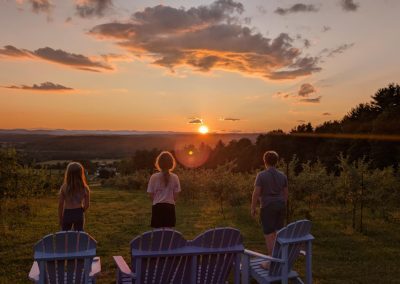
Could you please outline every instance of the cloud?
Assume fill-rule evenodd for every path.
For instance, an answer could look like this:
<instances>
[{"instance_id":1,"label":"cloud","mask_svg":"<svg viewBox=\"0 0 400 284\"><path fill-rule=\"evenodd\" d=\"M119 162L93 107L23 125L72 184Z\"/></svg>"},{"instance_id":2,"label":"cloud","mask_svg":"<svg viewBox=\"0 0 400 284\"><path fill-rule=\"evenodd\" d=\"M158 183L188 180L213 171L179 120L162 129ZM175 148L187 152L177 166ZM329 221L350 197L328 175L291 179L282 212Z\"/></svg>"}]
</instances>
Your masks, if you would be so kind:
<instances>
[{"instance_id":1,"label":"cloud","mask_svg":"<svg viewBox=\"0 0 400 284\"><path fill-rule=\"evenodd\" d=\"M237 72L246 75L261 77L272 80L294 79L301 76L307 76L322 69L318 66L318 57L302 56L301 50L292 45L294 40L286 33L282 33L274 39L268 38L241 24L239 17L244 10L243 5L232 0L218 0L207 6L200 6L187 9L159 5L154 7L148 7L141 11L135 12L128 21L110 22L98 25L91 29L90 34L102 39L115 41L119 46L124 48L143 60L149 60L154 64L166 68L173 72L180 67L189 67L193 70L201 72L209 72L215 70L221 70Z\"/></svg>"},{"instance_id":2,"label":"cloud","mask_svg":"<svg viewBox=\"0 0 400 284\"><path fill-rule=\"evenodd\" d=\"M331 113L327 112L326 112L321 115L326 116L328 116L333 115Z\"/></svg>"},{"instance_id":3,"label":"cloud","mask_svg":"<svg viewBox=\"0 0 400 284\"><path fill-rule=\"evenodd\" d=\"M307 121L303 120L297 120L298 123L305 123Z\"/></svg>"},{"instance_id":4,"label":"cloud","mask_svg":"<svg viewBox=\"0 0 400 284\"><path fill-rule=\"evenodd\" d=\"M327 55L325 56L332 58L339 54L341 54L345 52L347 50L353 47L354 45L354 43L350 43L352 44L343 44L336 48L332 49L325 49L321 52L323 53L327 53Z\"/></svg>"},{"instance_id":5,"label":"cloud","mask_svg":"<svg viewBox=\"0 0 400 284\"><path fill-rule=\"evenodd\" d=\"M275 13L283 16L291 13L306 12L318 12L319 10L318 8L311 4L307 5L308 4L298 3L296 4L295 4L289 8L284 8L278 7L275 11Z\"/></svg>"},{"instance_id":6,"label":"cloud","mask_svg":"<svg viewBox=\"0 0 400 284\"><path fill-rule=\"evenodd\" d=\"M311 47L311 43L310 40L306 39L303 40L304 44L304 47L307 48Z\"/></svg>"},{"instance_id":7,"label":"cloud","mask_svg":"<svg viewBox=\"0 0 400 284\"><path fill-rule=\"evenodd\" d=\"M108 11L112 9L113 5L112 0L75 0L76 5L75 6L77 15L78 15L83 18L89 18L94 16L101 17Z\"/></svg>"},{"instance_id":8,"label":"cloud","mask_svg":"<svg viewBox=\"0 0 400 284\"><path fill-rule=\"evenodd\" d=\"M308 103L320 103L322 96L318 96L320 97L312 98L308 98L300 99L299 102Z\"/></svg>"},{"instance_id":9,"label":"cloud","mask_svg":"<svg viewBox=\"0 0 400 284\"><path fill-rule=\"evenodd\" d=\"M230 121L234 122L242 120L239 118L228 117L226 118L222 118L219 120L226 121Z\"/></svg>"},{"instance_id":10,"label":"cloud","mask_svg":"<svg viewBox=\"0 0 400 284\"><path fill-rule=\"evenodd\" d=\"M302 84L298 92L298 96L303 97L307 97L311 94L316 92L316 91L315 87L312 84L308 83L304 83L306 84Z\"/></svg>"},{"instance_id":11,"label":"cloud","mask_svg":"<svg viewBox=\"0 0 400 284\"><path fill-rule=\"evenodd\" d=\"M32 6L32 11L36 13L44 12L45 13L50 13L53 7L53 6L49 0L29 0Z\"/></svg>"},{"instance_id":12,"label":"cloud","mask_svg":"<svg viewBox=\"0 0 400 284\"><path fill-rule=\"evenodd\" d=\"M188 124L203 124L203 120L199 118L189 118Z\"/></svg>"},{"instance_id":13,"label":"cloud","mask_svg":"<svg viewBox=\"0 0 400 284\"><path fill-rule=\"evenodd\" d=\"M31 55L29 51L16 48L16 47L9 45L7 45L3 47L5 48L0 49L0 56L21 58L24 57L31 57Z\"/></svg>"},{"instance_id":14,"label":"cloud","mask_svg":"<svg viewBox=\"0 0 400 284\"><path fill-rule=\"evenodd\" d=\"M331 30L332 28L329 26L323 26L322 31L323 32L327 32Z\"/></svg>"},{"instance_id":15,"label":"cloud","mask_svg":"<svg viewBox=\"0 0 400 284\"><path fill-rule=\"evenodd\" d=\"M11 45L7 45L2 49L0 49L0 56L7 57L19 58L24 57L28 57L34 59L40 59L77 69L82 70L96 72L100 72L108 70L113 70L113 67L108 64L108 63L95 60L83 55L79 54L70 53L59 49L56 50L49 47L40 48L34 51L24 50L26 49L19 49Z\"/></svg>"},{"instance_id":16,"label":"cloud","mask_svg":"<svg viewBox=\"0 0 400 284\"><path fill-rule=\"evenodd\" d=\"M15 86L17 85L5 86L2 88L15 89L25 90L40 91L69 91L73 90L73 88L62 86L64 85L57 84L50 82L45 82L38 85L37 84L33 84L32 86L25 85Z\"/></svg>"},{"instance_id":17,"label":"cloud","mask_svg":"<svg viewBox=\"0 0 400 284\"><path fill-rule=\"evenodd\" d=\"M359 8L359 4L354 2L354 0L340 0L340 3L343 10L348 11L355 11Z\"/></svg>"}]
</instances>

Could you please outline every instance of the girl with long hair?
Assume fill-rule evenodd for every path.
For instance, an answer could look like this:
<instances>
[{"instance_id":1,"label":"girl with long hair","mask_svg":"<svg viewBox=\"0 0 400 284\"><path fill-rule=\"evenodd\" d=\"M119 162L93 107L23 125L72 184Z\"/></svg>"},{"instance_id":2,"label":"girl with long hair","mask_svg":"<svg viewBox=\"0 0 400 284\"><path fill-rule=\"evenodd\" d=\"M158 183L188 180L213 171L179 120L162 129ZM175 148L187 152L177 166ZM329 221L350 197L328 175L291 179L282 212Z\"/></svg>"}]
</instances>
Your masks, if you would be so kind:
<instances>
[{"instance_id":1,"label":"girl with long hair","mask_svg":"<svg viewBox=\"0 0 400 284\"><path fill-rule=\"evenodd\" d=\"M155 160L155 166L158 171L151 176L149 181L147 191L149 194L152 201L152 208L151 227L156 228L171 227L175 227L176 223L175 204L178 194L181 190L178 176L172 172L176 168L176 163L175 159L171 153L167 151L162 151Z\"/></svg>"},{"instance_id":2,"label":"girl with long hair","mask_svg":"<svg viewBox=\"0 0 400 284\"><path fill-rule=\"evenodd\" d=\"M86 181L85 172L83 167L80 163L72 162L68 164L65 174L64 182L60 189L59 196L59 204L58 211L60 228L64 231L72 230L72 226L75 231L83 231L84 223L84 212L90 207L90 191Z\"/></svg>"}]
</instances>

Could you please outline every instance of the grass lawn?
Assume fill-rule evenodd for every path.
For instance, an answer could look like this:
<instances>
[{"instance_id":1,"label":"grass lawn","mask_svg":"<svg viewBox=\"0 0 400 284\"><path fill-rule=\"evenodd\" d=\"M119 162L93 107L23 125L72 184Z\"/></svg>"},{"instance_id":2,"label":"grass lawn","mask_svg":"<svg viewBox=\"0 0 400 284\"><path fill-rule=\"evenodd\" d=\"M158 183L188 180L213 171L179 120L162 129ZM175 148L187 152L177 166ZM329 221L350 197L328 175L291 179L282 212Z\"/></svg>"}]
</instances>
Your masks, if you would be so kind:
<instances>
[{"instance_id":1,"label":"grass lawn","mask_svg":"<svg viewBox=\"0 0 400 284\"><path fill-rule=\"evenodd\" d=\"M368 218L365 224L366 232L362 234L354 232L341 224L337 212L331 208L322 208L313 218L312 234L316 237L313 247L313 269L314 283L400 283L400 225L392 223L385 223ZM129 240L149 229L151 203L144 192L134 191L130 192L92 186L92 204L86 216L86 231L98 241L98 254L101 258L102 266L102 273L97 283L115 283L115 269L112 259L112 255L123 255L129 261ZM27 277L32 261L34 243L49 233L58 231L57 218L57 196L35 199L1 202L0 245L0 283L29 283ZM220 213L217 205L208 201L182 202L177 203L177 228L188 240L209 228L220 226L231 226L241 230L247 248L265 252L263 237L259 223L249 216L248 205L240 207L226 209L225 218ZM298 263L299 272L303 271L302 263Z\"/></svg>"}]
</instances>

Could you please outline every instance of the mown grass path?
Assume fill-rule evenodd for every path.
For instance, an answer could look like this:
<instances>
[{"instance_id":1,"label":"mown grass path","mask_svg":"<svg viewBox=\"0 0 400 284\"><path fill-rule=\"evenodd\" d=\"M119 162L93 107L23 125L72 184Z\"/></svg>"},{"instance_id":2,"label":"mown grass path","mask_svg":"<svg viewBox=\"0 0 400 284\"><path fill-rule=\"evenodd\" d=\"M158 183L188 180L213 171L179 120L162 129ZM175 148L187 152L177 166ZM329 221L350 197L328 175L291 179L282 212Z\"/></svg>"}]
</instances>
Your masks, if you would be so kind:
<instances>
[{"instance_id":1,"label":"mown grass path","mask_svg":"<svg viewBox=\"0 0 400 284\"><path fill-rule=\"evenodd\" d=\"M313 248L314 252L313 261L314 283L400 283L398 276L400 272L400 224L385 223L369 220L366 224L366 234L355 233L341 224L336 211L330 208L320 208L314 215L312 232L316 238ZM92 204L86 218L86 229L98 242L98 253L102 262L102 274L98 279L98 283L114 283L115 270L111 255L123 255L129 261L129 243L132 238L149 229L151 203L145 193L140 191L122 191L106 188L92 187ZM57 196L25 200L1 201L0 246L0 283L29 283L27 277L32 261L34 243L46 234L58 231L57 218ZM216 204L210 200L187 202L179 201L177 207L177 229L189 239L194 237L206 229L219 226L230 226L240 229L243 235L246 247L263 252L264 246L262 233L257 221L252 219L249 215L248 205L234 208L226 208L224 218ZM302 266L300 262L297 267L302 271Z\"/></svg>"}]
</instances>

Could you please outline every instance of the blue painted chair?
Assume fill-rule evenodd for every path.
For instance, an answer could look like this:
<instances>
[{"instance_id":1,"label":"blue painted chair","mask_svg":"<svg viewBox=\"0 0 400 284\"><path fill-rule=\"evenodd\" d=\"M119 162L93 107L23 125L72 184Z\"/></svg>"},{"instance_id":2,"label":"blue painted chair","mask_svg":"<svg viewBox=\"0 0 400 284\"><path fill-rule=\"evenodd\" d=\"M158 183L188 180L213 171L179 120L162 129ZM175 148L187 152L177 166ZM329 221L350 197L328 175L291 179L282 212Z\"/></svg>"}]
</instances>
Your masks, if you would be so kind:
<instances>
[{"instance_id":1,"label":"blue painted chair","mask_svg":"<svg viewBox=\"0 0 400 284\"><path fill-rule=\"evenodd\" d=\"M53 234L49 234L35 244L34 249L34 261L29 274L29 279L39 284L48 283L95 283L95 277L100 273L101 269L100 258L96 257L96 242L91 236L84 232L68 231L63 231Z\"/></svg>"},{"instance_id":2,"label":"blue painted chair","mask_svg":"<svg viewBox=\"0 0 400 284\"><path fill-rule=\"evenodd\" d=\"M241 234L238 230L230 228L217 228L205 232L197 237L192 241L186 241L179 232L171 229L159 229L147 232L137 237L131 241L131 266L128 266L125 261L121 256L113 256L117 267L117 283L202 283L226 283L233 266L235 283L240 283L240 259L241 255L244 251Z\"/></svg>"},{"instance_id":3,"label":"blue painted chair","mask_svg":"<svg viewBox=\"0 0 400 284\"><path fill-rule=\"evenodd\" d=\"M296 283L303 283L297 272L293 270L293 265L300 254L305 254L306 258L306 284L312 284L312 269L311 265L312 257L312 242L315 238L310 234L311 226L311 222L308 220L301 220L290 224L277 232L277 238L273 250L272 257L248 250L246 250L242 256L242 283L249 283L250 277L254 279L259 283L268 284L276 281L287 284L289 279L290 279ZM270 261L270 266L268 270L261 268L260 264L265 261ZM301 250L305 246L305 252Z\"/></svg>"}]
</instances>

